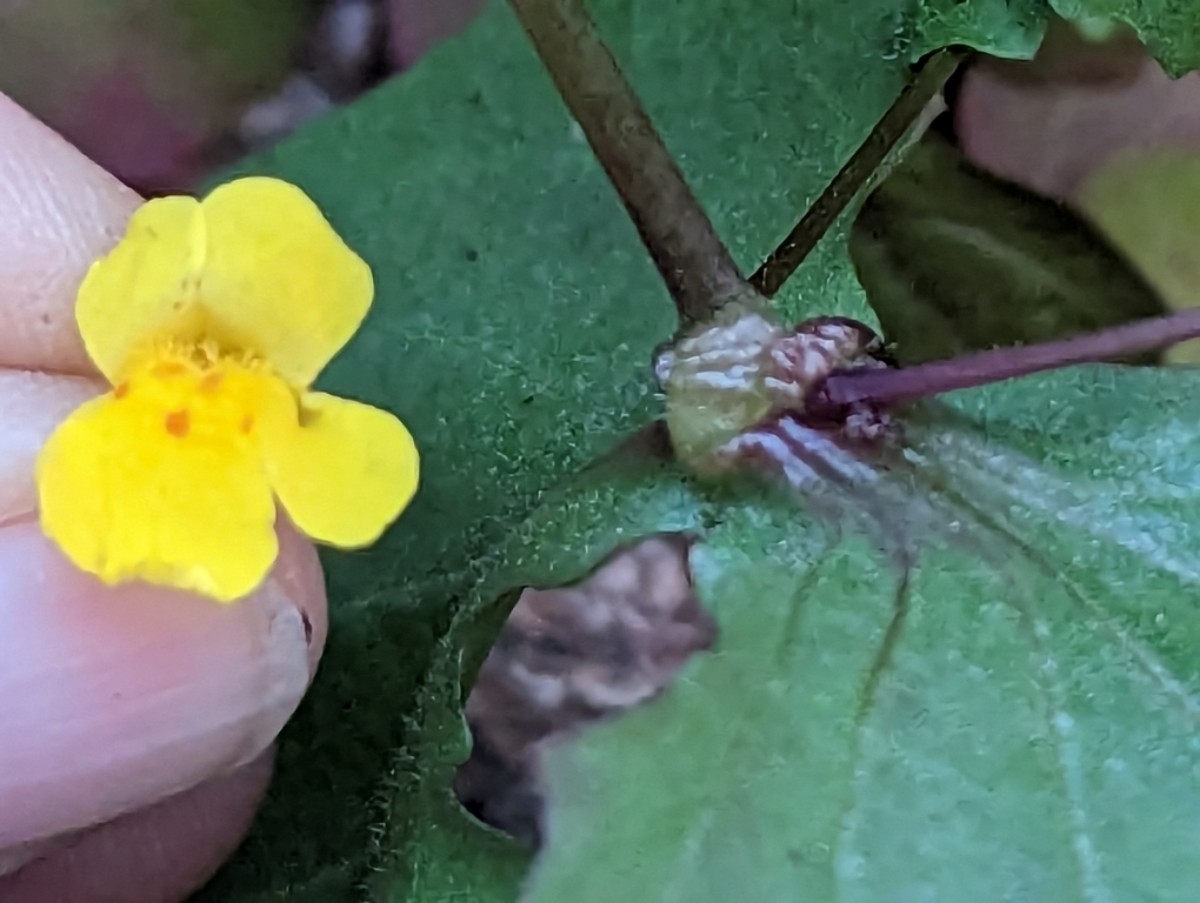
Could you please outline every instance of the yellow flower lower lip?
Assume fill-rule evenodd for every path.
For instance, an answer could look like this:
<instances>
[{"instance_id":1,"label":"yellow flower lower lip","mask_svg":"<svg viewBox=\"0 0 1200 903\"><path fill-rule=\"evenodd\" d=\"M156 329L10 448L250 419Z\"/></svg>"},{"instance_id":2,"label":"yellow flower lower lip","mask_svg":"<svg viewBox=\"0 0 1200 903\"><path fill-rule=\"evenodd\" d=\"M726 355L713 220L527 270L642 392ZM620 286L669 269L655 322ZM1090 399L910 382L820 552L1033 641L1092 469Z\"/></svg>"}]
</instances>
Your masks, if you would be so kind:
<instances>
[{"instance_id":1,"label":"yellow flower lower lip","mask_svg":"<svg viewBox=\"0 0 1200 903\"><path fill-rule=\"evenodd\" d=\"M43 528L77 565L109 583L140 579L204 593L226 603L247 594L265 578L278 552L274 526L276 500L310 538L346 548L371 544L401 512L417 490L419 459L412 437L396 417L381 410L307 389L313 377L358 327L370 303L371 275L299 189L275 179L250 178L222 186L206 199L168 198L150 201L136 213L122 242L92 268L80 291L76 313L88 352L114 384L113 391L78 408L54 433L39 456L37 475Z\"/></svg>"}]
</instances>

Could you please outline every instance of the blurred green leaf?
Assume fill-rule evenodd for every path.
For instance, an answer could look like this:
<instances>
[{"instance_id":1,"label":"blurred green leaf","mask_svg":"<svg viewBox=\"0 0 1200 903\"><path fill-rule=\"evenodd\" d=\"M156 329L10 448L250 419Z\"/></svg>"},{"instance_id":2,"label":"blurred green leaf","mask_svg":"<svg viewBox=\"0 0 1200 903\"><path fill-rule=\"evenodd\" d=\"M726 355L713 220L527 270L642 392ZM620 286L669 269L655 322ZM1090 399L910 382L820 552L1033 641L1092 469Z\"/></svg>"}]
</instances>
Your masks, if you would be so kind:
<instances>
[{"instance_id":1,"label":"blurred green leaf","mask_svg":"<svg viewBox=\"0 0 1200 903\"><path fill-rule=\"evenodd\" d=\"M1083 185L1076 202L1116 245L1122 249L1161 293L1167 304L1175 310L1200 306L1200 155L1180 149L1126 154L1096 171ZM1200 363L1200 341L1191 341L1172 348L1169 359L1177 362Z\"/></svg>"},{"instance_id":2,"label":"blurred green leaf","mask_svg":"<svg viewBox=\"0 0 1200 903\"><path fill-rule=\"evenodd\" d=\"M317 682L281 741L277 780L251 838L200 899L243 901L273 899L512 900L528 855L464 815L452 796L449 779L470 748L459 707L471 677L521 583L566 581L611 548L616 535L695 526L706 503L674 472L616 477L586 503L566 496L555 510L578 527L557 531L560 547L544 547L544 522L526 520L548 489L652 417L656 407L649 366L651 351L675 326L670 303L628 219L505 4L496 2L463 37L438 49L411 73L239 169L285 177L304 187L375 269L379 299L365 327L325 376L322 388L389 408L406 420L423 451L424 484L411 510L376 548L361 553L325 553L332 609L331 637ZM745 269L753 268L863 139L902 85L918 34L912 4L896 0L847 4L702 0L686 5L598 0L593 12L711 216ZM780 301L791 317L823 312L869 317L838 227L787 286ZM1032 435L1045 426L1056 399L1030 390L1019 396ZM881 564L862 579L877 626L889 609ZM766 540L793 537L777 513L763 515ZM1087 407L1096 444L1109 424L1105 408ZM841 553L869 566L850 539ZM852 685L832 688L839 701L853 699ZM858 601L853 584L835 594Z\"/></svg>"},{"instance_id":3,"label":"blurred green leaf","mask_svg":"<svg viewBox=\"0 0 1200 903\"><path fill-rule=\"evenodd\" d=\"M1168 72L1177 76L1200 66L1200 9L1190 0L1159 0L1149 3L1138 0L965 0L923 0L913 31L913 45L919 53L954 44L966 44L996 56L1022 58L1032 57L1045 32L1047 17L1052 13L1076 22L1084 33L1099 42L1112 33L1114 24L1122 22L1133 27Z\"/></svg>"},{"instance_id":4,"label":"blurred green leaf","mask_svg":"<svg viewBox=\"0 0 1200 903\"><path fill-rule=\"evenodd\" d=\"M195 64L241 92L252 94L269 92L275 87L279 74L295 64L301 44L313 22L319 4L309 0L261 0L248 4L240 0L171 0L163 5L163 16L169 37Z\"/></svg>"},{"instance_id":5,"label":"blurred green leaf","mask_svg":"<svg viewBox=\"0 0 1200 903\"><path fill-rule=\"evenodd\" d=\"M866 199L851 226L850 251L858 277L898 360L906 364L949 358L967 351L1051 340L1161 314L1166 311L1156 292L1090 224L1064 205L986 173L970 163L942 138L928 134ZM1159 355L1150 353L1130 362L1155 363Z\"/></svg>"},{"instance_id":6,"label":"blurred green leaf","mask_svg":"<svg viewBox=\"0 0 1200 903\"><path fill-rule=\"evenodd\" d=\"M294 66L316 9L309 0L168 0L152 3L141 0L40 0L30 3L0 3L0 90L65 136L91 158L142 191L178 190L193 183L203 163L203 149L233 127L249 103L276 91Z\"/></svg>"}]
</instances>

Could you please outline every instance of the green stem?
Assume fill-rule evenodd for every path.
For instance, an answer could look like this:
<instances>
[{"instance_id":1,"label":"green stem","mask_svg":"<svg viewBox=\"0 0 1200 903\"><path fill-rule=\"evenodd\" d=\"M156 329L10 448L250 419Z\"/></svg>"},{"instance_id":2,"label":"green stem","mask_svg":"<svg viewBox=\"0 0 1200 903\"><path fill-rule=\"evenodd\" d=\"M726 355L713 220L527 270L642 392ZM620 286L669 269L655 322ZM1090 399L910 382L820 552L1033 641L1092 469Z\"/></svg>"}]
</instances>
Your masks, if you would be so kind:
<instances>
[{"instance_id":1,"label":"green stem","mask_svg":"<svg viewBox=\"0 0 1200 903\"><path fill-rule=\"evenodd\" d=\"M729 252L714 229L607 46L603 43L581 0L509 0L558 89L621 198L668 289L684 324L706 320L726 301L744 293L748 287Z\"/></svg>"},{"instance_id":2,"label":"green stem","mask_svg":"<svg viewBox=\"0 0 1200 903\"><path fill-rule=\"evenodd\" d=\"M766 297L773 297L801 264L859 191L877 172L891 151L909 130L967 56L967 51L952 48L939 51L930 56L906 86L869 135L787 236L750 278L751 285Z\"/></svg>"}]
</instances>

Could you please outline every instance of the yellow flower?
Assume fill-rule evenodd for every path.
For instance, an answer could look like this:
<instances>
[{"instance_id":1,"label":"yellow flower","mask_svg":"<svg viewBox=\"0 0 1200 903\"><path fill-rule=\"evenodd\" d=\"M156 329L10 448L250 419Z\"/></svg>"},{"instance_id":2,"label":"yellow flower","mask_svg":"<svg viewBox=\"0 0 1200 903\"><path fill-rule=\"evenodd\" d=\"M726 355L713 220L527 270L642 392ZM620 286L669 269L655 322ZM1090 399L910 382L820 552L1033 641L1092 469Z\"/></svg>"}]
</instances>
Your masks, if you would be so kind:
<instances>
[{"instance_id":1,"label":"yellow flower","mask_svg":"<svg viewBox=\"0 0 1200 903\"><path fill-rule=\"evenodd\" d=\"M275 498L300 530L317 541L345 548L369 546L408 504L418 487L418 454L407 428L386 411L310 390L317 375L358 329L372 301L373 281L369 267L343 243L310 199L293 185L270 178L244 178L219 187L203 200L174 196L150 201L137 210L120 245L91 267L79 291L76 317L88 354L114 389L77 409L48 440L37 463L42 528L76 565L110 584L136 579L196 591L226 603L245 595L262 581L276 558Z\"/></svg>"}]
</instances>

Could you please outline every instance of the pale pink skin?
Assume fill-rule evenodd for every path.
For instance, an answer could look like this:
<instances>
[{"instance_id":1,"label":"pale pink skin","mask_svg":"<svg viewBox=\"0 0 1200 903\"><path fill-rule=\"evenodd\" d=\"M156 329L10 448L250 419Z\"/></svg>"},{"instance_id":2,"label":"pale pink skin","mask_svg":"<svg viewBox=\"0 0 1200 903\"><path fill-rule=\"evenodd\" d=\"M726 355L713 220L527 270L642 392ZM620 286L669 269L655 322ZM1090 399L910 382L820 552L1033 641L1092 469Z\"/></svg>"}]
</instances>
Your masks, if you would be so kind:
<instances>
[{"instance_id":1,"label":"pale pink skin","mask_svg":"<svg viewBox=\"0 0 1200 903\"><path fill-rule=\"evenodd\" d=\"M227 608L189 595L141 585L108 588L73 567L38 530L33 465L38 447L57 422L82 400L104 390L84 352L73 318L74 294L89 263L116 242L140 198L0 95L0 901L26 903L103 899L108 903L182 900L208 878L244 837L270 778L275 738L302 699L320 659L327 623L322 575L312 545L283 526L281 560L266 584L248 600Z\"/></svg>"}]
</instances>

